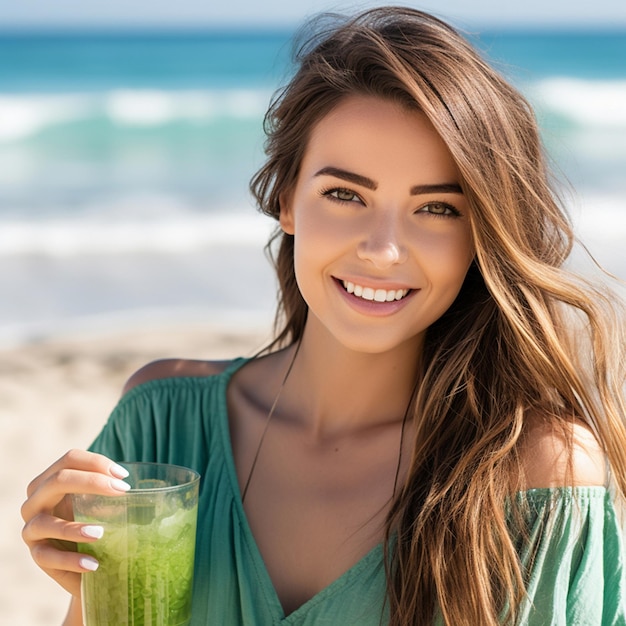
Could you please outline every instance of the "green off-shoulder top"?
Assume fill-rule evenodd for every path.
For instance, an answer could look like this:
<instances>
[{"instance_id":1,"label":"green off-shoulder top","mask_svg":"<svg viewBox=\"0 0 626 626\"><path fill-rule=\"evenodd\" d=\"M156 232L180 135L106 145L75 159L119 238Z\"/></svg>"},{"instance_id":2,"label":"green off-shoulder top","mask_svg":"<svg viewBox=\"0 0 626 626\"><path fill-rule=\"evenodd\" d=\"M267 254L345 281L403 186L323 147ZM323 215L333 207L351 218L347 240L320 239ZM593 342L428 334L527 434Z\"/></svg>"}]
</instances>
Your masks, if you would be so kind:
<instances>
[{"instance_id":1,"label":"green off-shoulder top","mask_svg":"<svg viewBox=\"0 0 626 626\"><path fill-rule=\"evenodd\" d=\"M374 548L345 573L291 614L285 615L247 521L241 500L230 440L225 390L233 373L247 361L239 358L215 376L154 380L135 387L124 395L90 449L118 461L168 462L193 468L202 475L200 494L192 626L268 626L281 624L296 626L378 626L385 623L385 576L382 545ZM519 556L527 571L528 594L519 623L531 626L571 625L580 626L626 625L626 589L622 531L608 490L603 487L578 487L574 488L536 489L516 494L526 502L524 521L527 540L520 543Z\"/></svg>"}]
</instances>

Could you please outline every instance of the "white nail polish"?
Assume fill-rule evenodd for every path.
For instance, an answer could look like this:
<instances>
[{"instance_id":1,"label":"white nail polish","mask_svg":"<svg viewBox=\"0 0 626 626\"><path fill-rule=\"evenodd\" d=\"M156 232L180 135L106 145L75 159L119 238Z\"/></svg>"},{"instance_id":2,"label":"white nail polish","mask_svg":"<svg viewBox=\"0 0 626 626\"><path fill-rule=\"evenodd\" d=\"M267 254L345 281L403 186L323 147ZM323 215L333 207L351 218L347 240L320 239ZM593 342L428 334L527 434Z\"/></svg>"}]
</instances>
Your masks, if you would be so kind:
<instances>
[{"instance_id":1,"label":"white nail polish","mask_svg":"<svg viewBox=\"0 0 626 626\"><path fill-rule=\"evenodd\" d=\"M114 490L125 492L131 489L131 486L127 483L121 480L117 479L111 479L110 483Z\"/></svg>"},{"instance_id":2,"label":"white nail polish","mask_svg":"<svg viewBox=\"0 0 626 626\"><path fill-rule=\"evenodd\" d=\"M89 538L99 539L104 535L104 530L102 526L89 525L81 527L80 531L82 535Z\"/></svg>"},{"instance_id":3,"label":"white nail polish","mask_svg":"<svg viewBox=\"0 0 626 626\"><path fill-rule=\"evenodd\" d=\"M99 565L98 561L88 556L80 557L79 563L81 567L85 570L90 571L95 571L98 569Z\"/></svg>"},{"instance_id":4,"label":"white nail polish","mask_svg":"<svg viewBox=\"0 0 626 626\"><path fill-rule=\"evenodd\" d=\"M123 467L117 464L118 463L113 463L110 468L110 473L114 476L121 479L125 478L129 476L129 472Z\"/></svg>"}]
</instances>

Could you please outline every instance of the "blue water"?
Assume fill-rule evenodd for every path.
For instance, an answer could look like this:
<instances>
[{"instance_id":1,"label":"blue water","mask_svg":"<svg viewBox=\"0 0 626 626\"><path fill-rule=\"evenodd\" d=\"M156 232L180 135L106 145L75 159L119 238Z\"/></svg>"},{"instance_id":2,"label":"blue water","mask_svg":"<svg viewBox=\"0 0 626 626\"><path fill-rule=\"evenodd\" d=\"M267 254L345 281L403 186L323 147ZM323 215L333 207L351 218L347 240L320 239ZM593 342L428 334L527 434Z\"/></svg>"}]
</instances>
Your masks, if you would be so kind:
<instances>
[{"instance_id":1,"label":"blue water","mask_svg":"<svg viewBox=\"0 0 626 626\"><path fill-rule=\"evenodd\" d=\"M97 33L89 34L73 33L5 34L0 37L0 91L8 92L17 91L23 92L98 91L125 87L129 88L188 89L224 88L241 86L254 87L276 84L289 60L290 32L219 31L215 32L155 33Z\"/></svg>"},{"instance_id":2,"label":"blue water","mask_svg":"<svg viewBox=\"0 0 626 626\"><path fill-rule=\"evenodd\" d=\"M27 92L112 89L119 87L180 89L260 85L274 86L290 64L291 31L188 31L183 33L168 32L22 33L0 32L0 92ZM596 80L626 77L626 31L527 31L505 30L465 33L491 61L519 76L534 79L557 75Z\"/></svg>"},{"instance_id":3,"label":"blue water","mask_svg":"<svg viewBox=\"0 0 626 626\"><path fill-rule=\"evenodd\" d=\"M260 251L272 225L256 215L247 191L248 180L262 160L262 118L272 94L289 73L290 31L139 33L0 33L0 293L11 295L0 302L0 336L50 327L103 314L140 315L145 311L202 311L228 313L236 310L269 312L273 305L274 283ZM579 195L568 198L580 231L609 268L626 278L619 247L626 234L626 32L545 32L502 31L470 34L477 45L500 70L521 89L536 108L546 145L560 175L572 181Z\"/></svg>"},{"instance_id":4,"label":"blue water","mask_svg":"<svg viewBox=\"0 0 626 626\"><path fill-rule=\"evenodd\" d=\"M564 76L595 81L604 79L613 80L626 77L626 31L540 31L529 32L509 30L500 32L487 32L471 37L482 51L504 71L510 69L512 78L532 80L554 76Z\"/></svg>"}]
</instances>

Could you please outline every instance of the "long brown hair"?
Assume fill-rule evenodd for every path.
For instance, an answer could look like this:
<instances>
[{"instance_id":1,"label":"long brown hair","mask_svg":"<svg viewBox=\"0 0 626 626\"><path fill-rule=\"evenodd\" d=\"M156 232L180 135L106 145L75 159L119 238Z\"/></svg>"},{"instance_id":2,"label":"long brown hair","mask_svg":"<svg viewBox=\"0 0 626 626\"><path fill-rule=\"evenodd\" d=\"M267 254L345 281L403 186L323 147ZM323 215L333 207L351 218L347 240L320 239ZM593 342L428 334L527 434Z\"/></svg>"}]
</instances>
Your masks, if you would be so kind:
<instances>
[{"instance_id":1,"label":"long brown hair","mask_svg":"<svg viewBox=\"0 0 626 626\"><path fill-rule=\"evenodd\" d=\"M412 460L404 487L393 501L386 527L388 598L391 625L431 624L438 613L446 624L486 626L513 621L524 594L524 575L511 537L504 505L520 486L520 448L530 412L539 412L557 426L575 418L584 420L594 430L609 459L620 496L626 495L626 433L623 422L624 334L617 300L608 292L562 269L574 243L573 230L553 191L532 110L522 96L494 71L459 33L436 17L408 8L391 7L368 10L350 19L326 18L315 25L315 33L296 52L297 70L291 82L276 96L265 118L267 160L250 184L261 211L278 219L281 195L293 188L312 127L347 95L358 94L387 98L425 114L444 140L460 172L462 188L468 201L476 257L457 299L446 313L428 329L422 357L422 376L414 402L415 434ZM278 342L294 342L302 336L308 310L296 286L293 262L293 237L278 231L268 246L273 250L280 287ZM589 339L585 345L574 345L568 328L576 322L577 313Z\"/></svg>"}]
</instances>

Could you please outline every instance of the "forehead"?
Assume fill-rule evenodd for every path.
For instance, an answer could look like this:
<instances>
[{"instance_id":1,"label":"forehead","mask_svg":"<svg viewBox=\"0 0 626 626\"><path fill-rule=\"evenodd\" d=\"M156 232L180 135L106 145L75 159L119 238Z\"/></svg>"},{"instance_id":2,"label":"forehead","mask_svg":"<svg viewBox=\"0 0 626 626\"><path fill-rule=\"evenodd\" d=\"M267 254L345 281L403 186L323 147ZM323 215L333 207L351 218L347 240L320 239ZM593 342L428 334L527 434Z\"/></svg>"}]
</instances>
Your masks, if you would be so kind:
<instances>
[{"instance_id":1,"label":"forehead","mask_svg":"<svg viewBox=\"0 0 626 626\"><path fill-rule=\"evenodd\" d=\"M393 101L371 96L351 96L344 99L313 127L303 159L303 169L330 165L352 169L357 168L358 173L375 176L377 171L393 171L415 178L414 183L433 182L432 178L441 179L435 182L458 182L459 177L456 165L446 145L426 116L418 110L413 110Z\"/></svg>"}]
</instances>

